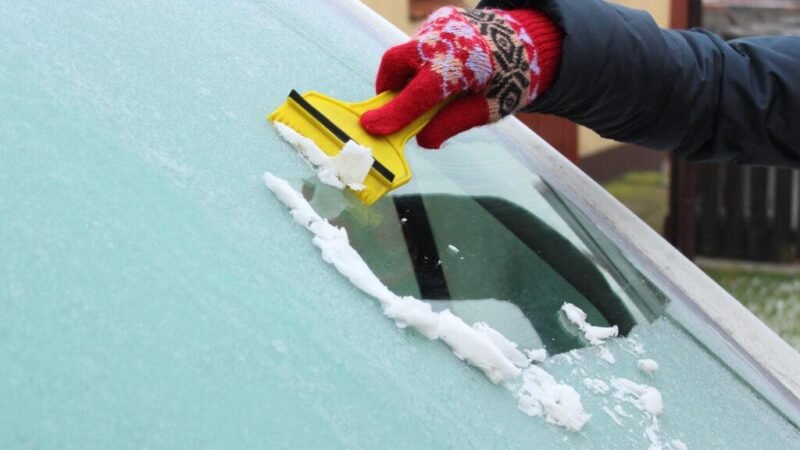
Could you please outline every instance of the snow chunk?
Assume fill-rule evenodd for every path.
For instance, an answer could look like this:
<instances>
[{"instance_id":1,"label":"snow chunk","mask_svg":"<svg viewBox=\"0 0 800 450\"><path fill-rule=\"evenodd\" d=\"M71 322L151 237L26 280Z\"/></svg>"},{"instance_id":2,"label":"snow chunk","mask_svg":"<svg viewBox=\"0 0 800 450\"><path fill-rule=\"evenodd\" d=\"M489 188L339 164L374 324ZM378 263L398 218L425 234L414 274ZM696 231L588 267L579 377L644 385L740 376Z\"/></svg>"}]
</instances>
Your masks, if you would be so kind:
<instances>
[{"instance_id":1,"label":"snow chunk","mask_svg":"<svg viewBox=\"0 0 800 450\"><path fill-rule=\"evenodd\" d=\"M547 359L547 352L545 348L530 350L525 350L526 355L530 361L543 362Z\"/></svg>"},{"instance_id":2,"label":"snow chunk","mask_svg":"<svg viewBox=\"0 0 800 450\"><path fill-rule=\"evenodd\" d=\"M610 387L603 381L599 379L589 378L584 378L583 383L586 387L598 394L604 394L610 392Z\"/></svg>"},{"instance_id":3,"label":"snow chunk","mask_svg":"<svg viewBox=\"0 0 800 450\"><path fill-rule=\"evenodd\" d=\"M634 405L638 409L644 412L651 417L655 417L662 413L663 409L663 404L661 394L657 389L650 386L638 384L625 378L615 378L611 380L611 386L615 389L614 396L617 400L626 401Z\"/></svg>"},{"instance_id":4,"label":"snow chunk","mask_svg":"<svg viewBox=\"0 0 800 450\"><path fill-rule=\"evenodd\" d=\"M598 349L599 354L600 358L604 360L610 364L615 364L616 360L614 355L613 354L608 348L604 346L599 346Z\"/></svg>"},{"instance_id":5,"label":"snow chunk","mask_svg":"<svg viewBox=\"0 0 800 450\"><path fill-rule=\"evenodd\" d=\"M363 183L374 162L371 149L360 145L350 139L345 145L340 153L331 159L333 165L340 180L354 190L362 190L366 187Z\"/></svg>"},{"instance_id":6,"label":"snow chunk","mask_svg":"<svg viewBox=\"0 0 800 450\"><path fill-rule=\"evenodd\" d=\"M451 347L454 354L461 359L482 370L492 382L497 383L519 375L519 369L503 353L487 335L468 325L448 310L437 313L431 313L431 315L439 316L439 322L438 337Z\"/></svg>"},{"instance_id":7,"label":"snow chunk","mask_svg":"<svg viewBox=\"0 0 800 450\"><path fill-rule=\"evenodd\" d=\"M627 379L621 378L615 378L611 380L611 384L615 391L613 395L617 400L628 402L644 413L650 419L650 424L645 428L644 433L650 443L649 449L654 450L659 450L664 448L659 435L660 429L657 416L661 414L663 410L663 404L661 394L658 390L650 386L638 384ZM618 404L615 409L619 414L623 411L622 407Z\"/></svg>"},{"instance_id":8,"label":"snow chunk","mask_svg":"<svg viewBox=\"0 0 800 450\"><path fill-rule=\"evenodd\" d=\"M361 190L365 188L363 183L374 161L371 149L360 145L351 140L346 143L341 152L334 157L330 157L318 147L314 141L303 136L290 127L280 122L274 121L273 125L279 135L297 149L304 158L315 167L319 180L326 184L341 189L346 186L354 190Z\"/></svg>"},{"instance_id":9,"label":"snow chunk","mask_svg":"<svg viewBox=\"0 0 800 450\"><path fill-rule=\"evenodd\" d=\"M602 344L604 340L618 335L618 327L615 325L611 327L599 327L590 325L586 320L587 314L582 310L573 304L566 302L562 305L561 309L565 314L568 320L578 327L581 332L583 332L585 338L593 345L598 345Z\"/></svg>"},{"instance_id":10,"label":"snow chunk","mask_svg":"<svg viewBox=\"0 0 800 450\"><path fill-rule=\"evenodd\" d=\"M637 363L638 368L643 372L651 376L659 367L657 362L651 359L640 359Z\"/></svg>"},{"instance_id":11,"label":"snow chunk","mask_svg":"<svg viewBox=\"0 0 800 450\"><path fill-rule=\"evenodd\" d=\"M515 365L522 368L530 366L531 359L517 349L517 344L509 340L503 335L484 322L479 322L472 325L474 328L489 337L492 341L511 362Z\"/></svg>"},{"instance_id":12,"label":"snow chunk","mask_svg":"<svg viewBox=\"0 0 800 450\"><path fill-rule=\"evenodd\" d=\"M531 366L523 371L523 387L517 392L518 408L530 416L545 416L547 422L563 426L572 431L579 431L592 416L585 412L579 395L571 386L558 383L549 373L537 366Z\"/></svg>"},{"instance_id":13,"label":"snow chunk","mask_svg":"<svg viewBox=\"0 0 800 450\"><path fill-rule=\"evenodd\" d=\"M335 175L330 158L318 147L314 141L301 135L288 126L278 121L273 121L273 126L281 137L297 149L306 160L308 162L316 168L318 178L324 183L340 189L345 185Z\"/></svg>"},{"instance_id":14,"label":"snow chunk","mask_svg":"<svg viewBox=\"0 0 800 450\"><path fill-rule=\"evenodd\" d=\"M649 445L648 450L664 450L658 433L660 429L658 422L654 419L650 425L645 428L644 433L650 442L650 447Z\"/></svg>"},{"instance_id":15,"label":"snow chunk","mask_svg":"<svg viewBox=\"0 0 800 450\"><path fill-rule=\"evenodd\" d=\"M384 305L384 314L389 317L395 320L396 324L399 328L405 328L410 326L418 332L429 339L434 340L440 337L440 318L437 314L433 312L430 304L415 299L411 297L405 297L396 299L387 297L376 297Z\"/></svg>"},{"instance_id":16,"label":"snow chunk","mask_svg":"<svg viewBox=\"0 0 800 450\"><path fill-rule=\"evenodd\" d=\"M669 444L677 450L688 450L688 446L685 443L678 439L673 439Z\"/></svg>"},{"instance_id":17,"label":"snow chunk","mask_svg":"<svg viewBox=\"0 0 800 450\"><path fill-rule=\"evenodd\" d=\"M482 370L492 382L497 383L517 377L521 371L504 352L512 354L510 341L500 347L494 341L500 341L497 336L491 337L487 326L479 330L468 325L448 310L433 312L430 304L411 297L399 297L388 289L369 268L366 263L349 243L346 230L334 226L317 214L306 200L284 180L268 172L264 174L264 183L290 210L295 221L305 227L314 234L312 241L321 251L323 260L331 264L357 287L378 300L384 309L384 314L393 319L399 327L412 327L429 339L442 339L459 358Z\"/></svg>"}]
</instances>

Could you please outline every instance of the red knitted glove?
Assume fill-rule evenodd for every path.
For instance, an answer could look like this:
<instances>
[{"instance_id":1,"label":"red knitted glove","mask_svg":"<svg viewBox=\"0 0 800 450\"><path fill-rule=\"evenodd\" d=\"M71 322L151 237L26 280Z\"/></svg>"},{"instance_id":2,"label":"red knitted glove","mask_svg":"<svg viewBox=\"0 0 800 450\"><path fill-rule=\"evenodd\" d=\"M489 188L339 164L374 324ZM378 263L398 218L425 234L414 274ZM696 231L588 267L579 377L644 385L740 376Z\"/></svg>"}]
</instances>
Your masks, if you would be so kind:
<instances>
[{"instance_id":1,"label":"red knitted glove","mask_svg":"<svg viewBox=\"0 0 800 450\"><path fill-rule=\"evenodd\" d=\"M442 109L417 136L418 143L425 148L439 148L446 139L467 129L496 121L523 108L552 84L560 59L563 34L547 16L535 10L502 10L484 9L468 10L445 6L433 13L421 26L415 39L390 49L383 55L376 81L376 91L402 90L393 101L362 116L361 124L369 133L386 136L401 129L445 98L459 96Z\"/></svg>"}]
</instances>

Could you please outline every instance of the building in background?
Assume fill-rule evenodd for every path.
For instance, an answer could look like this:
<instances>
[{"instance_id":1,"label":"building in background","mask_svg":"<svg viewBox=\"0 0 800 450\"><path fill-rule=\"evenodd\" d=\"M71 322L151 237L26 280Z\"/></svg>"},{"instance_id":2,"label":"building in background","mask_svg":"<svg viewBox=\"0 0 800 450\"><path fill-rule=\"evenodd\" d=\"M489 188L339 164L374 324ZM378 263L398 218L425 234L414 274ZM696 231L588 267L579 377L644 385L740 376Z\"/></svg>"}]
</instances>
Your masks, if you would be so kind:
<instances>
[{"instance_id":1,"label":"building in background","mask_svg":"<svg viewBox=\"0 0 800 450\"><path fill-rule=\"evenodd\" d=\"M800 0L705 0L703 4L703 27L712 31L727 39L750 36L767 35L800 35Z\"/></svg>"}]
</instances>

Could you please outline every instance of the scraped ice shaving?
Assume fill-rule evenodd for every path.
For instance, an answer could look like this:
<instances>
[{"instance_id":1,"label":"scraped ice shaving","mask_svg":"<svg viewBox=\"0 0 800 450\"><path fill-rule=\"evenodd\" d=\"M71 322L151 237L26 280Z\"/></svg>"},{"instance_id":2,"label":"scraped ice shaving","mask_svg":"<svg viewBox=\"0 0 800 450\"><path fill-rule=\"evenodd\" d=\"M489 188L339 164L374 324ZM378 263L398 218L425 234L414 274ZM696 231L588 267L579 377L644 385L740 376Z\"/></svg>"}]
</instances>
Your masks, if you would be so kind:
<instances>
[{"instance_id":1,"label":"scraped ice shaving","mask_svg":"<svg viewBox=\"0 0 800 450\"><path fill-rule=\"evenodd\" d=\"M411 297L400 297L393 293L377 278L357 252L350 246L346 231L332 225L316 213L304 198L285 181L267 172L264 176L265 185L290 209L293 219L315 234L312 241L321 251L323 260L331 264L357 287L378 300L387 316L395 320L399 327L412 327L429 339L442 339L458 357L481 369L492 382L496 383L519 376L520 370L504 353L504 349L499 348L487 334L488 324L481 330L468 325L449 311L433 312L430 304Z\"/></svg>"},{"instance_id":2,"label":"scraped ice shaving","mask_svg":"<svg viewBox=\"0 0 800 450\"><path fill-rule=\"evenodd\" d=\"M643 372L651 376L659 367L657 362L651 359L639 359L637 363L638 368Z\"/></svg>"},{"instance_id":3,"label":"scraped ice shaving","mask_svg":"<svg viewBox=\"0 0 800 450\"><path fill-rule=\"evenodd\" d=\"M613 354L608 348L604 346L599 346L601 347L597 347L600 358L607 362L611 364L613 364L617 361Z\"/></svg>"},{"instance_id":4,"label":"scraped ice shaving","mask_svg":"<svg viewBox=\"0 0 800 450\"><path fill-rule=\"evenodd\" d=\"M499 332L492 328L487 323L479 322L473 325L474 328L489 337L491 340L512 363L518 367L524 368L530 365L531 360L517 348L517 344L509 340Z\"/></svg>"},{"instance_id":5,"label":"scraped ice shaving","mask_svg":"<svg viewBox=\"0 0 800 450\"><path fill-rule=\"evenodd\" d=\"M363 190L365 187L363 183L374 161L371 150L352 141L348 141L339 154L331 158L321 150L314 141L301 135L290 127L280 122L274 121L273 126L281 137L295 147L316 170L318 178L324 183L340 189L346 186L354 190Z\"/></svg>"},{"instance_id":6,"label":"scraped ice shaving","mask_svg":"<svg viewBox=\"0 0 800 450\"><path fill-rule=\"evenodd\" d=\"M571 386L559 383L548 373L537 366L531 366L523 371L523 386L517 393L519 409L531 416L545 416L547 422L563 426L573 431L579 431L592 416L584 411L579 394Z\"/></svg>"},{"instance_id":7,"label":"scraped ice shaving","mask_svg":"<svg viewBox=\"0 0 800 450\"><path fill-rule=\"evenodd\" d=\"M586 387L599 394L604 394L610 392L610 387L603 381L599 379L589 378L584 378L583 383Z\"/></svg>"},{"instance_id":8,"label":"scraped ice shaving","mask_svg":"<svg viewBox=\"0 0 800 450\"><path fill-rule=\"evenodd\" d=\"M663 407L661 393L656 389L650 386L639 384L624 378L615 378L611 380L611 386L615 389L614 396L618 400L628 402L651 417L655 417L662 413Z\"/></svg>"},{"instance_id":9,"label":"scraped ice shaving","mask_svg":"<svg viewBox=\"0 0 800 450\"><path fill-rule=\"evenodd\" d=\"M650 424L645 428L644 433L650 443L648 450L688 450L688 447L685 443L678 439L674 439L664 444L659 435L660 427L657 419L653 418Z\"/></svg>"},{"instance_id":10,"label":"scraped ice shaving","mask_svg":"<svg viewBox=\"0 0 800 450\"><path fill-rule=\"evenodd\" d=\"M426 322L438 319L438 326L436 330L436 336L450 346L455 355L483 371L491 381L495 383L515 377L519 374L519 369L503 353L488 336L468 325L462 320L447 310L436 313L429 310L427 317L420 317L421 321ZM409 297L401 299L403 303L398 302L394 303L401 306L405 303L414 302L430 307L431 305ZM394 316L387 314L401 322L405 321L403 315Z\"/></svg>"},{"instance_id":11,"label":"scraped ice shaving","mask_svg":"<svg viewBox=\"0 0 800 450\"><path fill-rule=\"evenodd\" d=\"M400 297L390 291L374 274L359 255L349 244L346 231L332 225L318 215L304 198L285 181L267 172L264 176L264 182L276 197L288 207L294 220L315 234L312 241L321 251L323 260L331 264L357 287L378 300L382 306L385 315L393 319L398 327L411 327L429 339L440 339L448 345L456 356L482 370L493 383L504 381L509 389L516 389L511 382L522 374L521 386L516 390L517 406L525 413L534 416L544 416L546 421L577 431L591 418L582 407L580 396L571 386L559 383L543 369L529 364L533 360L541 361L547 357L545 349L519 351L516 345L488 325L480 322L470 326L446 309L440 312L433 312L430 304L411 297Z\"/></svg>"},{"instance_id":12,"label":"scraped ice shaving","mask_svg":"<svg viewBox=\"0 0 800 450\"><path fill-rule=\"evenodd\" d=\"M614 411L621 416L626 417L630 417L624 409L622 405L618 404L614 406Z\"/></svg>"},{"instance_id":13,"label":"scraped ice shaving","mask_svg":"<svg viewBox=\"0 0 800 450\"><path fill-rule=\"evenodd\" d=\"M644 433L650 442L650 447L649 445L648 450L662 450L663 448L660 437L658 434L660 428L658 423L655 419L645 428Z\"/></svg>"},{"instance_id":14,"label":"scraped ice shaving","mask_svg":"<svg viewBox=\"0 0 800 450\"><path fill-rule=\"evenodd\" d=\"M340 180L354 190L362 190L366 187L363 183L374 161L371 150L368 148L360 145L351 140L346 143L341 152L331 159L333 165Z\"/></svg>"},{"instance_id":15,"label":"scraped ice shaving","mask_svg":"<svg viewBox=\"0 0 800 450\"><path fill-rule=\"evenodd\" d=\"M306 160L316 168L318 177L323 183L342 189L344 185L336 176L329 158L312 140L301 135L288 126L280 122L274 121L273 126L281 137L297 149Z\"/></svg>"},{"instance_id":16,"label":"scraped ice shaving","mask_svg":"<svg viewBox=\"0 0 800 450\"><path fill-rule=\"evenodd\" d=\"M630 354L636 356L640 356L645 353L644 346L641 342L640 343L635 335L630 335L621 343L620 348Z\"/></svg>"},{"instance_id":17,"label":"scraped ice shaving","mask_svg":"<svg viewBox=\"0 0 800 450\"><path fill-rule=\"evenodd\" d=\"M546 349L542 348L541 349L531 350L525 350L526 355L530 361L542 362L547 359L547 353Z\"/></svg>"},{"instance_id":18,"label":"scraped ice shaving","mask_svg":"<svg viewBox=\"0 0 800 450\"><path fill-rule=\"evenodd\" d=\"M675 439L671 441L670 440L670 445L676 450L688 450L688 448L686 444L680 440L679 439Z\"/></svg>"},{"instance_id":19,"label":"scraped ice shaving","mask_svg":"<svg viewBox=\"0 0 800 450\"><path fill-rule=\"evenodd\" d=\"M664 445L659 435L660 428L659 424L658 417L663 411L663 405L661 393L657 389L650 386L639 384L624 378L613 378L610 383L614 390L613 396L616 400L629 403L641 411L648 418L650 423L644 430L644 434L650 443L649 450L660 450L666 448L673 448L673 441ZM628 417L621 405L617 404L613 409L621 416Z\"/></svg>"},{"instance_id":20,"label":"scraped ice shaving","mask_svg":"<svg viewBox=\"0 0 800 450\"><path fill-rule=\"evenodd\" d=\"M568 320L578 327L588 341L593 345L598 345L602 344L604 340L618 335L618 328L616 325L609 327L599 327L591 325L586 321L587 315L585 312L573 304L566 302L562 305L561 309L565 314Z\"/></svg>"},{"instance_id":21,"label":"scraped ice shaving","mask_svg":"<svg viewBox=\"0 0 800 450\"><path fill-rule=\"evenodd\" d=\"M623 425L619 418L614 414L614 412L609 409L605 406L601 407L605 413L619 426Z\"/></svg>"}]
</instances>

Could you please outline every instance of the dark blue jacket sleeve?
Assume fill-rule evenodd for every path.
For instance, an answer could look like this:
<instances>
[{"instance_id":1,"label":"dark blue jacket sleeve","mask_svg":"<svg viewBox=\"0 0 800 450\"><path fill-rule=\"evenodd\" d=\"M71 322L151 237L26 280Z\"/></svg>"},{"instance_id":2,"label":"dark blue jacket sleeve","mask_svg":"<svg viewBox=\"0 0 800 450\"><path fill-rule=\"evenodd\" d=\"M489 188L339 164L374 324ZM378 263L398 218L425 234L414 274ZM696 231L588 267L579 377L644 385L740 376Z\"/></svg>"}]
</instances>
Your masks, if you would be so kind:
<instances>
[{"instance_id":1,"label":"dark blue jacket sleeve","mask_svg":"<svg viewBox=\"0 0 800 450\"><path fill-rule=\"evenodd\" d=\"M480 7L518 8L533 7L546 13L566 32L560 69L554 85L531 105L528 110L558 115L593 129L602 136L661 150L673 150L684 159L725 161L752 164L800 167L800 37L771 37L740 39L727 42L704 30L667 30L659 28L649 14L595 0L483 0Z\"/></svg>"}]
</instances>

